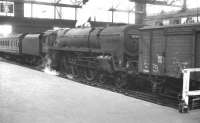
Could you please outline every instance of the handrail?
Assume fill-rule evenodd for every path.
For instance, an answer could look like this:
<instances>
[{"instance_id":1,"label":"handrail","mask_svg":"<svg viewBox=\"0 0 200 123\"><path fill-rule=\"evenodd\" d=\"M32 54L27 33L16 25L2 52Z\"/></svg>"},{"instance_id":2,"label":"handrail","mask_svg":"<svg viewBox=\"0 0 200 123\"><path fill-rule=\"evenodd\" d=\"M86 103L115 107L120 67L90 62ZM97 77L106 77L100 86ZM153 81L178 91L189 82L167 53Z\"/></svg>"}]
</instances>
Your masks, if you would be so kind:
<instances>
[{"instance_id":1,"label":"handrail","mask_svg":"<svg viewBox=\"0 0 200 123\"><path fill-rule=\"evenodd\" d=\"M190 82L190 76L191 72L200 72L200 68L186 68L188 69L184 69L182 70L183 76L183 84L182 95L182 99L179 105L179 112L185 113L183 112L188 112L189 100L189 96L195 96L200 95L200 90L196 90L192 91L189 90Z\"/></svg>"}]
</instances>

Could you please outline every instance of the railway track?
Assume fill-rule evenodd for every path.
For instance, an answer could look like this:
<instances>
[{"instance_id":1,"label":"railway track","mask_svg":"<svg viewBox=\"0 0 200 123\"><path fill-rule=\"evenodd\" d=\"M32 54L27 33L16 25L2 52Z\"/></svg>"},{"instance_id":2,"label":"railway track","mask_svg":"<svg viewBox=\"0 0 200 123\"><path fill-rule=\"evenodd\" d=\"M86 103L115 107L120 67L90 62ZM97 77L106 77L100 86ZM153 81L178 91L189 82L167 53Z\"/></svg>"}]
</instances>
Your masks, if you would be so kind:
<instances>
[{"instance_id":1,"label":"railway track","mask_svg":"<svg viewBox=\"0 0 200 123\"><path fill-rule=\"evenodd\" d=\"M75 79L69 78L64 75L59 75L60 77L69 79L76 82L84 84L91 86L96 87L107 90L118 93L131 97L142 100L150 102L164 106L170 107L173 108L178 109L178 106L179 102L178 97L173 97L171 96L158 94L150 92L145 92L134 90L130 90L121 88L117 88L114 86L105 84L101 84L96 81L93 81L89 82L85 80L81 79Z\"/></svg>"},{"instance_id":2,"label":"railway track","mask_svg":"<svg viewBox=\"0 0 200 123\"><path fill-rule=\"evenodd\" d=\"M180 97L176 96L178 97L167 95L161 94L149 92L149 91L147 92L135 90L130 90L121 88L117 88L114 86L109 85L105 84L101 84L96 81L89 82L85 80L81 79L75 79L69 78L63 75L59 75L60 77L69 79L76 82L85 84L91 86L96 87L107 90L118 93L131 97L142 100L146 101L160 105L170 107L178 110L179 108ZM198 96L190 99L189 111L190 110L200 109L200 97Z\"/></svg>"},{"instance_id":3,"label":"railway track","mask_svg":"<svg viewBox=\"0 0 200 123\"><path fill-rule=\"evenodd\" d=\"M96 87L107 90L118 93L131 97L142 100L157 104L164 106L170 107L176 109L178 109L179 102L179 98L174 96L171 96L162 94L154 93L147 91L130 90L128 89L118 88L112 85L106 84L102 84L96 81L90 81L92 82L87 81L84 79L78 78L74 79L71 77L67 77L67 76L63 74L62 74L57 75L57 76L74 81L80 83L95 87ZM22 66L30 68L35 70L44 72L44 68L40 66L37 66L25 64L21 64L20 62L16 61L11 61L7 59L0 59L2 61L4 61L16 64ZM200 107L200 97L197 97L190 100L190 110L195 109L199 109Z\"/></svg>"}]
</instances>

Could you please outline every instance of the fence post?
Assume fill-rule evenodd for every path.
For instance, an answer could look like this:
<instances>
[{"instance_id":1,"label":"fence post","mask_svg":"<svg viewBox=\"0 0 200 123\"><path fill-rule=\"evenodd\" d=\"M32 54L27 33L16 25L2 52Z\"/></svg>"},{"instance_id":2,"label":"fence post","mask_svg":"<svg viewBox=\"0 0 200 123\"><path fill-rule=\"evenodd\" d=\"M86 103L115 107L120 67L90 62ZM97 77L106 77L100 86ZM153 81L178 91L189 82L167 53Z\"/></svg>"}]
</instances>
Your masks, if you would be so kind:
<instances>
[{"instance_id":1,"label":"fence post","mask_svg":"<svg viewBox=\"0 0 200 123\"><path fill-rule=\"evenodd\" d=\"M179 112L183 112L181 113L185 112L188 112L189 98L188 94L189 90L190 76L190 71L186 70L183 70L183 84L182 95L182 99L179 105Z\"/></svg>"}]
</instances>

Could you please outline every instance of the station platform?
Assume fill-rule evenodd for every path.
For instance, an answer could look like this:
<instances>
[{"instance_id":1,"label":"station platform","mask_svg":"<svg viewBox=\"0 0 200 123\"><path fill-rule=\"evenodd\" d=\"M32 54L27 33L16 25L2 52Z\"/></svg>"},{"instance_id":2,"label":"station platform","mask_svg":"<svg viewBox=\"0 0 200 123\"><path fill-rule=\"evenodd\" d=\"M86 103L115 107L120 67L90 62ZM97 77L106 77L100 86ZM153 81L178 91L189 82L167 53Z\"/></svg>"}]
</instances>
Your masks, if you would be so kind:
<instances>
[{"instance_id":1,"label":"station platform","mask_svg":"<svg viewBox=\"0 0 200 123\"><path fill-rule=\"evenodd\" d=\"M55 76L49 75L45 73L37 71L31 69L16 65L0 61L0 123L200 123L200 110L195 110L190 112L186 114L181 114L175 109L147 102L112 92L105 90L93 87L88 86Z\"/></svg>"}]
</instances>

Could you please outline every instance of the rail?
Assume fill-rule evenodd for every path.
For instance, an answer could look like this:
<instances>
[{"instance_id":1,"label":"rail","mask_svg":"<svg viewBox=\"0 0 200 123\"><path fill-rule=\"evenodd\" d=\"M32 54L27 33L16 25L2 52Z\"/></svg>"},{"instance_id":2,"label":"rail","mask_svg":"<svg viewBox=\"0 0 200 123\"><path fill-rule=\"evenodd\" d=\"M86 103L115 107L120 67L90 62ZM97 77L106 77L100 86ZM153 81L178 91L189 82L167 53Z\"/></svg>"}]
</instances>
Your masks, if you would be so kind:
<instances>
[{"instance_id":1,"label":"rail","mask_svg":"<svg viewBox=\"0 0 200 123\"><path fill-rule=\"evenodd\" d=\"M200 68L190 68L182 70L183 76L183 84L182 95L182 99L179 105L179 112L185 113L183 112L188 112L189 106L189 97L191 96L195 96L200 95L200 90L196 90L192 91L189 90L190 84L190 78L191 72L200 72Z\"/></svg>"}]
</instances>

